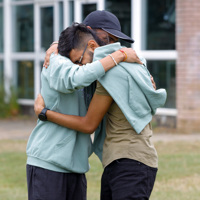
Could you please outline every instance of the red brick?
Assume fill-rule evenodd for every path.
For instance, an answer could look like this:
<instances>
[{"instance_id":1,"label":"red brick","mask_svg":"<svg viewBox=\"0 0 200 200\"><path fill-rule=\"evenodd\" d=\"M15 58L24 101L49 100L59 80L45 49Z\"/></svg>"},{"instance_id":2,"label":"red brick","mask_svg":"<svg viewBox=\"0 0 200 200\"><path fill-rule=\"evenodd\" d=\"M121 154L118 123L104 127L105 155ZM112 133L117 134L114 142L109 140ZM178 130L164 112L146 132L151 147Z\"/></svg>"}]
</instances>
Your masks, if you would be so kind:
<instances>
[{"instance_id":1,"label":"red brick","mask_svg":"<svg viewBox=\"0 0 200 200\"><path fill-rule=\"evenodd\" d=\"M176 70L177 79L176 80L177 86L176 90L177 92L177 96L176 101L178 113L177 118L177 128L184 131L189 132L200 131L200 48L199 50L200 44L200 0L176 0L176 45L178 54L178 58L176 64L177 69Z\"/></svg>"}]
</instances>

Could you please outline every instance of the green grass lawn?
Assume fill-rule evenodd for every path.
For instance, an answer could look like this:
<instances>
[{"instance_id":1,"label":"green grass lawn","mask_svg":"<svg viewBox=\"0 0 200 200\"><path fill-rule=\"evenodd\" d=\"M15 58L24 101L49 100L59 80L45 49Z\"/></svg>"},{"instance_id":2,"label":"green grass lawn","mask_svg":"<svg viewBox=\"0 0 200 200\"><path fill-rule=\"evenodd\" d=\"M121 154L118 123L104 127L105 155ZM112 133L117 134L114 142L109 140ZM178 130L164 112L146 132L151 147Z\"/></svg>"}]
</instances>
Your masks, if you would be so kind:
<instances>
[{"instance_id":1,"label":"green grass lawn","mask_svg":"<svg viewBox=\"0 0 200 200\"><path fill-rule=\"evenodd\" d=\"M200 141L194 142L175 142L165 143L161 142L155 143L155 145L159 155L159 169L154 189L152 193L151 200L200 200ZM26 175L25 166L26 168L26 156L25 151L26 145L26 141L22 141L0 140L0 200L27 200ZM102 172L102 168L101 164L96 156L92 155L90 159L91 169L87 174L88 188L88 200L99 200L100 186L100 180Z\"/></svg>"}]
</instances>

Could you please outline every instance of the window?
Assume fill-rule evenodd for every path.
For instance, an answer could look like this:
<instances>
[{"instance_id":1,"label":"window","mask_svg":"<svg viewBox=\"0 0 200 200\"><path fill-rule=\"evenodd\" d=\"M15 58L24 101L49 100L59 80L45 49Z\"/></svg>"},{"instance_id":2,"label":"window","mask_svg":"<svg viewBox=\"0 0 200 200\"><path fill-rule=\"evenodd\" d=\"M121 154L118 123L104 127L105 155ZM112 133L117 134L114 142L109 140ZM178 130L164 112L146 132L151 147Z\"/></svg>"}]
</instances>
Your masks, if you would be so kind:
<instances>
[{"instance_id":1,"label":"window","mask_svg":"<svg viewBox=\"0 0 200 200\"><path fill-rule=\"evenodd\" d=\"M153 77L154 77L154 81L156 82L157 89L161 88L165 88L167 92L167 100L164 107L167 108L175 108L176 106L176 100L175 102L176 96L176 84L175 65L176 65L175 61L148 61L147 64L148 69Z\"/></svg>"},{"instance_id":2,"label":"window","mask_svg":"<svg viewBox=\"0 0 200 200\"><path fill-rule=\"evenodd\" d=\"M131 36L131 0L117 0L119 1L113 0L108 0L105 2L105 6L106 10L111 12L118 17L119 20L121 25L122 32L129 36ZM131 44L122 40L121 41L122 45L124 45L130 47L131 45Z\"/></svg>"},{"instance_id":3,"label":"window","mask_svg":"<svg viewBox=\"0 0 200 200\"><path fill-rule=\"evenodd\" d=\"M4 8L0 7L0 52L3 52L3 29L4 31L3 26L3 9Z\"/></svg>"},{"instance_id":4,"label":"window","mask_svg":"<svg viewBox=\"0 0 200 200\"><path fill-rule=\"evenodd\" d=\"M134 26L134 33L138 42L136 46L141 52L148 61L147 63L148 69L154 78L157 88L165 88L167 92L167 100L163 108L168 108L173 110L176 109L176 61L177 53L176 55L175 36L176 14L175 0L165 0L161 1L151 0L143 0L139 2L134 1L134 10L140 9L139 16L141 13L141 24L137 24L138 20L136 15L134 15L133 23L138 25L139 27L138 31ZM171 113L166 109L162 109L167 115Z\"/></svg>"},{"instance_id":5,"label":"window","mask_svg":"<svg viewBox=\"0 0 200 200\"><path fill-rule=\"evenodd\" d=\"M82 19L84 20L87 15L92 12L96 10L97 8L96 9L97 5L95 4L83 4L82 7Z\"/></svg>"},{"instance_id":6,"label":"window","mask_svg":"<svg viewBox=\"0 0 200 200\"><path fill-rule=\"evenodd\" d=\"M18 98L27 99L33 99L34 97L34 62L32 61L17 61L13 63L13 77L15 78L14 80L18 96Z\"/></svg>"},{"instance_id":7,"label":"window","mask_svg":"<svg viewBox=\"0 0 200 200\"><path fill-rule=\"evenodd\" d=\"M164 0L160 1L154 0L149 0L145 2L147 3L146 7L146 15L143 15L144 19L144 20L141 21L144 22L144 30L145 38L143 38L143 45L142 45L144 50L174 50L175 48L175 0Z\"/></svg>"},{"instance_id":8,"label":"window","mask_svg":"<svg viewBox=\"0 0 200 200\"><path fill-rule=\"evenodd\" d=\"M26 5L22 6L13 6L13 18L12 16L13 22L13 51L16 52L29 52L34 51L34 33L33 24L34 26L33 19L33 5Z\"/></svg>"},{"instance_id":9,"label":"window","mask_svg":"<svg viewBox=\"0 0 200 200\"><path fill-rule=\"evenodd\" d=\"M74 22L74 1L69 1L70 12L69 15L69 22L71 26L72 22Z\"/></svg>"},{"instance_id":10,"label":"window","mask_svg":"<svg viewBox=\"0 0 200 200\"><path fill-rule=\"evenodd\" d=\"M49 44L51 44L53 40L53 22L54 24L53 15L53 7L51 6L49 7L42 7L41 10L41 47L44 51L44 52L49 48Z\"/></svg>"},{"instance_id":11,"label":"window","mask_svg":"<svg viewBox=\"0 0 200 200\"><path fill-rule=\"evenodd\" d=\"M62 32L64 28L63 27L63 17L64 19L63 10L63 2L59 2L59 32L61 33Z\"/></svg>"}]
</instances>

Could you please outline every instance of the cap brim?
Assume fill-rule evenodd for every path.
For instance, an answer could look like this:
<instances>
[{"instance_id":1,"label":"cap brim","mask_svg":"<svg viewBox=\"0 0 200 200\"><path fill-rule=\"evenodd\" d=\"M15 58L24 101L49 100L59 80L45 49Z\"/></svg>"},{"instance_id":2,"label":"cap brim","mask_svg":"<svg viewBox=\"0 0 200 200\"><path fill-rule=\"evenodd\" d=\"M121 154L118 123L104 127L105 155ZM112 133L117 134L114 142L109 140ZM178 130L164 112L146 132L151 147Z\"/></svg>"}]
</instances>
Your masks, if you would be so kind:
<instances>
[{"instance_id":1,"label":"cap brim","mask_svg":"<svg viewBox=\"0 0 200 200\"><path fill-rule=\"evenodd\" d=\"M103 28L101 29L109 33L114 36L124 40L131 43L134 43L134 40L128 36L121 32L117 30L105 28Z\"/></svg>"}]
</instances>

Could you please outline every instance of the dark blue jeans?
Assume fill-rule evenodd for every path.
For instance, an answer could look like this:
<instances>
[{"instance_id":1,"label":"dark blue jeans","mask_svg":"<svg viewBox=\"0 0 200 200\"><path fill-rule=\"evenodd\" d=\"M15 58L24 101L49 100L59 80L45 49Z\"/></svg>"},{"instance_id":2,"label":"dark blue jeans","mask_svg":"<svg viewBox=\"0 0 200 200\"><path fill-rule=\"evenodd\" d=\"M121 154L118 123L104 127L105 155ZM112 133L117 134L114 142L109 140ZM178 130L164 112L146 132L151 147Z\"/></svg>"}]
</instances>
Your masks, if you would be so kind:
<instances>
[{"instance_id":1,"label":"dark blue jeans","mask_svg":"<svg viewBox=\"0 0 200 200\"><path fill-rule=\"evenodd\" d=\"M148 200L152 191L154 184L157 172L157 168L153 168L146 165L140 162L134 160L123 158L124 159L119 159L114 161L105 168L102 176L101 185L101 200Z\"/></svg>"},{"instance_id":2,"label":"dark blue jeans","mask_svg":"<svg viewBox=\"0 0 200 200\"><path fill-rule=\"evenodd\" d=\"M86 181L85 174L70 173L64 173L56 172L38 167L29 165L27 165L27 176L28 196L28 200L86 200L86 195L87 185Z\"/></svg>"}]
</instances>

